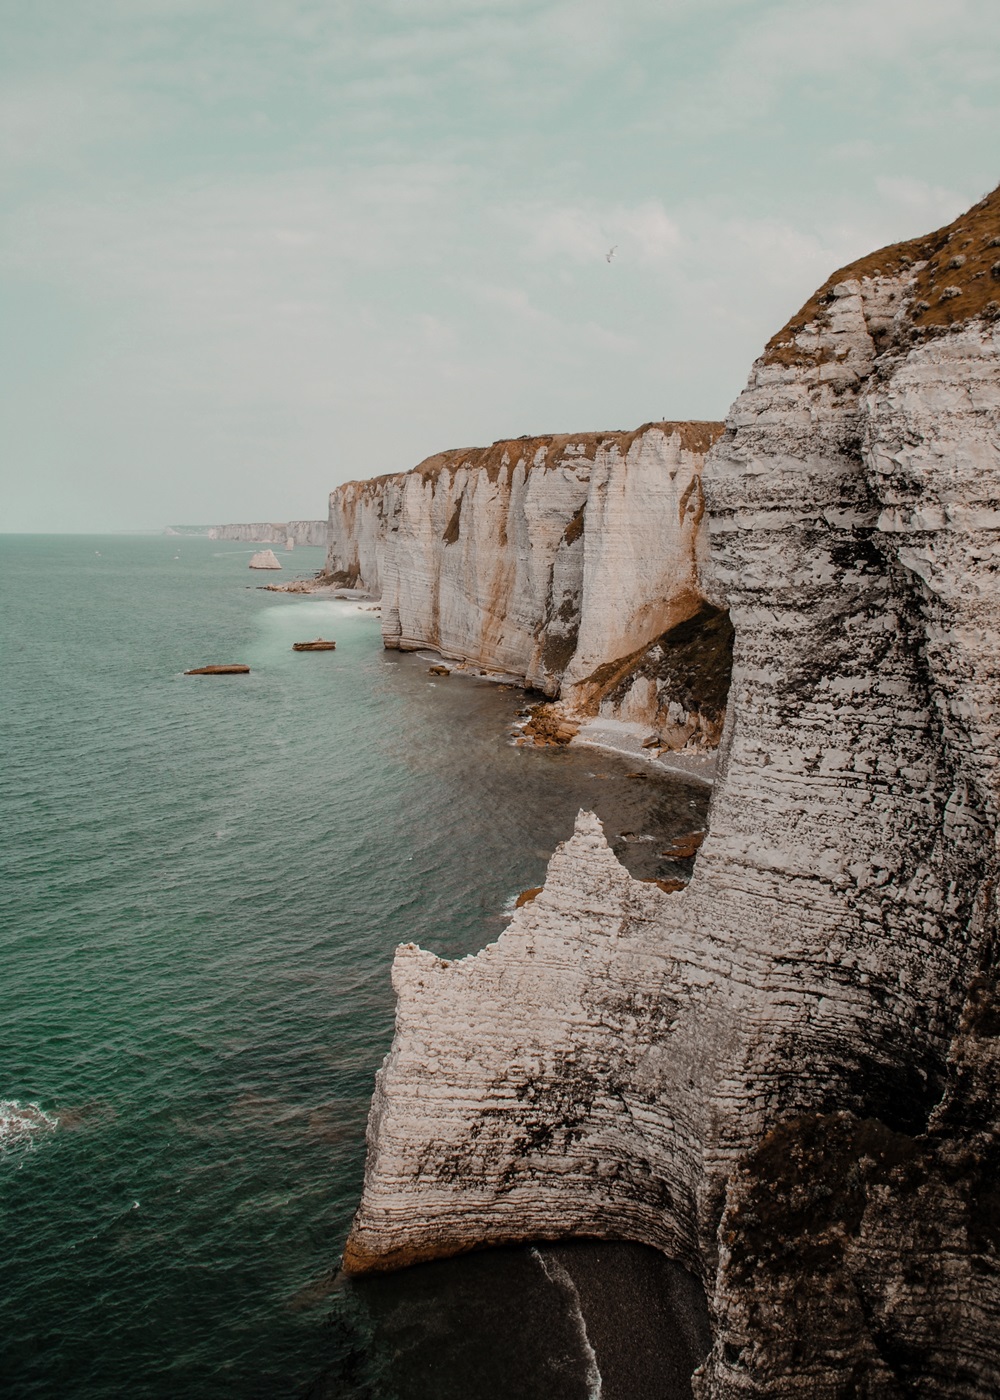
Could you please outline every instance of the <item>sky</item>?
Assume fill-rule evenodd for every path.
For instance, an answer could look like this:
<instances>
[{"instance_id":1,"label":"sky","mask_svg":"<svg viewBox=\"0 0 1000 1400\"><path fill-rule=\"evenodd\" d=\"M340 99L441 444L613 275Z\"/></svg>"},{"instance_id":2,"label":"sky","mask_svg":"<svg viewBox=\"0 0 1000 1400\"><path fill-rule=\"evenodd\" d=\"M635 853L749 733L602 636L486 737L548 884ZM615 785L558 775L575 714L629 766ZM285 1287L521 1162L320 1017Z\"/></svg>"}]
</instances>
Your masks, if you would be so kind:
<instances>
[{"instance_id":1,"label":"sky","mask_svg":"<svg viewBox=\"0 0 1000 1400\"><path fill-rule=\"evenodd\" d=\"M767 340L835 268L874 248L946 223L1000 182L1000 4L988 0L156 0L0 0L0 531L95 531L325 516L327 492L342 481L407 469L434 451L526 434L630 428L654 418L723 418Z\"/></svg>"}]
</instances>

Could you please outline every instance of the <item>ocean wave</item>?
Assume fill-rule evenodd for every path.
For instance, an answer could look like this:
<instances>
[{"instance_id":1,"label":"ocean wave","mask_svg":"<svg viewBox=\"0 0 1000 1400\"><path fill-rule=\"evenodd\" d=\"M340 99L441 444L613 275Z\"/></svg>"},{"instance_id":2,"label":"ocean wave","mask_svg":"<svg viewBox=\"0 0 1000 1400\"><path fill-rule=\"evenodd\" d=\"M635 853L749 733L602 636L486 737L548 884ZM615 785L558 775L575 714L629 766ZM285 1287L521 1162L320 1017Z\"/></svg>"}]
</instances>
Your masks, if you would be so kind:
<instances>
[{"instance_id":1,"label":"ocean wave","mask_svg":"<svg viewBox=\"0 0 1000 1400\"><path fill-rule=\"evenodd\" d=\"M531 1247L530 1254L540 1266L547 1279L566 1293L570 1304L570 1318L580 1343L584 1365L587 1400L603 1400L603 1378L599 1369L597 1356L589 1337L577 1286L566 1268L557 1260L544 1254L535 1247Z\"/></svg>"},{"instance_id":2,"label":"ocean wave","mask_svg":"<svg viewBox=\"0 0 1000 1400\"><path fill-rule=\"evenodd\" d=\"M36 1103L23 1103L13 1100L0 1100L0 1153L11 1147L32 1142L39 1133L54 1129L58 1123L58 1119L47 1113Z\"/></svg>"}]
</instances>

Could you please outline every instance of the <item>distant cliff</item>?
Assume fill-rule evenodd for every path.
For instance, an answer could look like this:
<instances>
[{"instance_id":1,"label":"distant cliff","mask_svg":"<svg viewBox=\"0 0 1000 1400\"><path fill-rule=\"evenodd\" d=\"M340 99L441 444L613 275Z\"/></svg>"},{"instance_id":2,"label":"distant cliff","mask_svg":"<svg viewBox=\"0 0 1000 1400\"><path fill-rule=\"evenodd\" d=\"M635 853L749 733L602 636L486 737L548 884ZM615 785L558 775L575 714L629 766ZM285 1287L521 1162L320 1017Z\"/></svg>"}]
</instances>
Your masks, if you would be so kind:
<instances>
[{"instance_id":1,"label":"distant cliff","mask_svg":"<svg viewBox=\"0 0 1000 1400\"><path fill-rule=\"evenodd\" d=\"M208 529L209 537L213 539L251 543L276 543L284 546L290 538L296 546L327 548L327 520L294 520L293 521L219 525Z\"/></svg>"},{"instance_id":2,"label":"distant cliff","mask_svg":"<svg viewBox=\"0 0 1000 1400\"><path fill-rule=\"evenodd\" d=\"M697 582L735 629L732 682L709 827L690 885L672 894L630 878L588 814L553 858L544 890L478 955L449 962L404 942L395 958L396 1034L373 1094L364 1194L344 1259L349 1270L386 1268L489 1244L578 1234L646 1240L698 1270L710 1294L715 1346L695 1382L698 1397L885 1398L916 1394L988 1400L1000 1393L1000 930L998 918L1000 790L1000 190L942 231L877 252L836 273L764 350L704 467L709 556ZM428 632L443 639L451 601L439 578L434 535L473 535L468 478L446 485L423 551ZM584 678L598 653L583 636L630 639L641 596L630 598L627 614L585 633L585 567L578 632L564 664L540 675ZM607 452L609 479L635 448ZM646 596L660 609L662 589L651 572ZM589 502L594 470L571 489ZM659 454L671 437L649 429ZM418 629L392 620L400 640ZM675 549L676 515L664 548Z\"/></svg>"},{"instance_id":3,"label":"distant cliff","mask_svg":"<svg viewBox=\"0 0 1000 1400\"><path fill-rule=\"evenodd\" d=\"M331 493L327 575L342 586L362 587L382 597L384 644L406 650L428 645L454 660L517 676L550 696L563 696L573 709L595 713L609 691L616 691L616 709L648 720L656 713L656 663L648 649L704 608L697 582L698 559L705 550L701 472L705 454L722 431L721 423L659 422L629 432L558 435L500 441L488 448L451 450L431 457L410 472L345 484Z\"/></svg>"}]
</instances>

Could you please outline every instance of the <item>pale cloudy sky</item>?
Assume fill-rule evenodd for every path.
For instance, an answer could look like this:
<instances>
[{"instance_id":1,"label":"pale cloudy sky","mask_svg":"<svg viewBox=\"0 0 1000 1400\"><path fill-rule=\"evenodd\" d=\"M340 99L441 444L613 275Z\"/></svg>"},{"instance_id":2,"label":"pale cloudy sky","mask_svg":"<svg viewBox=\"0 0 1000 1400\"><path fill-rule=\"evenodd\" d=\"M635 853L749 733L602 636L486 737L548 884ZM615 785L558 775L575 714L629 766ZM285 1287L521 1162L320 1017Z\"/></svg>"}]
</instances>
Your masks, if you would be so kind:
<instances>
[{"instance_id":1,"label":"pale cloudy sky","mask_svg":"<svg viewBox=\"0 0 1000 1400\"><path fill-rule=\"evenodd\" d=\"M93 530L325 515L327 490L343 480L407 468L432 451L525 433L629 427L654 417L722 417L767 338L834 267L880 244L928 231L953 217L1000 181L1000 7L995 0L30 0L0 0L0 530Z\"/></svg>"}]
</instances>

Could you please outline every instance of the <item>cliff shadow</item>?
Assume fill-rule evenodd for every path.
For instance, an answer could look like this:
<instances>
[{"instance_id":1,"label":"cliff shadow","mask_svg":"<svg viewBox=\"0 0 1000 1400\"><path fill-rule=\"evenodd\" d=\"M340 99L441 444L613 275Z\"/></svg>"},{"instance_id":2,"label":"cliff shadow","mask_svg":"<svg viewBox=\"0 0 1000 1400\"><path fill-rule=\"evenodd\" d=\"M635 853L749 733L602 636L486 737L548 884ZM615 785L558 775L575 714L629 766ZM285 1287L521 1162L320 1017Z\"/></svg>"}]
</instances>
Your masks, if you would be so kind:
<instances>
[{"instance_id":1,"label":"cliff shadow","mask_svg":"<svg viewBox=\"0 0 1000 1400\"><path fill-rule=\"evenodd\" d=\"M341 1344L353 1333L341 1360L312 1385L307 1400L441 1400L509 1400L576 1400L599 1393L603 1400L685 1400L692 1395L691 1376L711 1347L707 1302L699 1282L683 1268L647 1245L591 1240L574 1240L561 1243L502 1247L346 1282L334 1320Z\"/></svg>"}]
</instances>

